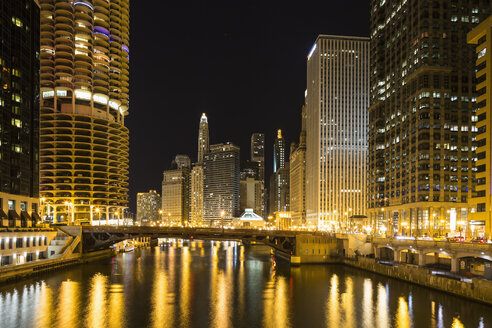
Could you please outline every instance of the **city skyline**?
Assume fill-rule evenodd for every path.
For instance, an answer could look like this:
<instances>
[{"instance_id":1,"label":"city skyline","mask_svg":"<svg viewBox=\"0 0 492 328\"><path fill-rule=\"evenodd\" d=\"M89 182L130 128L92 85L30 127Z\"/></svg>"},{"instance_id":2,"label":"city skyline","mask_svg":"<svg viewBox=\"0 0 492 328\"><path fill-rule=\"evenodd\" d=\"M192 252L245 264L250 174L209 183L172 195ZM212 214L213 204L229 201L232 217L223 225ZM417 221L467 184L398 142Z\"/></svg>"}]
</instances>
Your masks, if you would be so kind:
<instances>
[{"instance_id":1,"label":"city skyline","mask_svg":"<svg viewBox=\"0 0 492 328\"><path fill-rule=\"evenodd\" d=\"M197 121L204 111L209 118L210 144L229 140L241 147L241 159L250 158L250 135L256 132L265 133L265 181L269 181L269 176L273 169L272 146L278 127L282 130L288 142L298 140L300 130L298 110L304 103L306 58L319 33L348 35L369 36L369 2L351 1L340 3L314 3L309 6L299 6L297 2L289 1L279 6L268 3L250 3L241 8L224 1L218 2L212 10L197 2L188 3L185 10L181 4L160 3L150 12L133 0L130 9L132 20L131 29L132 49L130 77L132 82L130 94L131 107L139 106L125 119L125 125L131 130L130 145L130 207L135 207L135 193L153 189L160 189L159 177L177 153L189 154L195 162ZM149 46L145 41L155 29L174 32L163 33L164 42ZM172 140L177 142L164 144L159 150L147 140ZM177 46L171 50L163 47L168 43ZM174 65L184 60L190 65ZM163 14L166 20L155 18ZM160 66L156 68L153 62L159 62Z\"/></svg>"}]
</instances>

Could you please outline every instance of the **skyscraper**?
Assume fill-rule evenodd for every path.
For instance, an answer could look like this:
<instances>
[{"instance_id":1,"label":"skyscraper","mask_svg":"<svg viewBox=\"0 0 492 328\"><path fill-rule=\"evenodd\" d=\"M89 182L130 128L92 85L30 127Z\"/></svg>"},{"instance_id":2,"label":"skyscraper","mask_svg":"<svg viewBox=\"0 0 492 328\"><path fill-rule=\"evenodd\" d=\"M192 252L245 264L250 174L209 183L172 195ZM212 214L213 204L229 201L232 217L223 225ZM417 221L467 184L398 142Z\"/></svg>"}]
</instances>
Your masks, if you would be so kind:
<instances>
[{"instance_id":1,"label":"skyscraper","mask_svg":"<svg viewBox=\"0 0 492 328\"><path fill-rule=\"evenodd\" d=\"M204 220L209 222L212 220L220 220L222 215L226 219L230 219L239 216L240 170L240 148L231 143L217 144L210 146L210 150L204 157Z\"/></svg>"},{"instance_id":2,"label":"skyscraper","mask_svg":"<svg viewBox=\"0 0 492 328\"><path fill-rule=\"evenodd\" d=\"M376 232L392 235L396 232L407 235L436 235L453 234L466 228L469 210L468 202L472 196L475 176L474 160L476 111L474 74L476 54L473 46L467 44L466 33L490 14L490 1L454 1L442 0L429 2L428 6L417 0L398 1L394 0L379 1L373 0L371 4L371 77L369 119L369 213Z\"/></svg>"},{"instance_id":3,"label":"skyscraper","mask_svg":"<svg viewBox=\"0 0 492 328\"><path fill-rule=\"evenodd\" d=\"M190 160L188 156L184 155L177 155L173 161L171 170L167 170L163 172L162 191L162 214L164 220L170 223L185 224L189 221L190 207L190 169L189 164Z\"/></svg>"},{"instance_id":4,"label":"skyscraper","mask_svg":"<svg viewBox=\"0 0 492 328\"><path fill-rule=\"evenodd\" d=\"M282 131L279 129L277 132L277 138L275 139L274 146L274 164L273 168L274 174L280 168L284 168L285 166L286 146L285 141L282 136Z\"/></svg>"},{"instance_id":5,"label":"skyscraper","mask_svg":"<svg viewBox=\"0 0 492 328\"><path fill-rule=\"evenodd\" d=\"M256 167L257 173L256 179L261 182L261 210L255 209L255 213L259 214L261 216L266 217L266 199L265 176L265 162L264 158L265 144L265 137L263 133L253 133L251 137L251 155L250 162Z\"/></svg>"},{"instance_id":6,"label":"skyscraper","mask_svg":"<svg viewBox=\"0 0 492 328\"><path fill-rule=\"evenodd\" d=\"M209 150L209 136L208 121L207 116L203 113L201 118L199 127L198 146L198 164L201 165L203 164L204 156Z\"/></svg>"},{"instance_id":7,"label":"skyscraper","mask_svg":"<svg viewBox=\"0 0 492 328\"><path fill-rule=\"evenodd\" d=\"M302 120L302 127L298 144L292 144L289 158L290 166L290 208L292 221L294 225L300 225L305 222L306 214L306 203L305 201L306 185L306 109L303 105L301 114Z\"/></svg>"},{"instance_id":8,"label":"skyscraper","mask_svg":"<svg viewBox=\"0 0 492 328\"><path fill-rule=\"evenodd\" d=\"M128 158L129 134L124 122L129 107L129 0L83 1L63 1L41 0L41 36L40 55L41 59L40 80L41 85L40 173L40 193L54 209L55 221L65 221L69 210L75 219L90 219L94 208L99 208L101 219L121 216L128 203Z\"/></svg>"},{"instance_id":9,"label":"skyscraper","mask_svg":"<svg viewBox=\"0 0 492 328\"><path fill-rule=\"evenodd\" d=\"M38 154L39 132L39 21L40 9L36 1L24 1L21 6L17 0L2 0L0 7L0 115L0 214L2 220L7 217L12 220L22 220L24 227L32 214L35 221L39 220L38 212L39 196L39 178L38 174L39 166Z\"/></svg>"},{"instance_id":10,"label":"skyscraper","mask_svg":"<svg viewBox=\"0 0 492 328\"><path fill-rule=\"evenodd\" d=\"M306 215L309 223L331 229L342 229L342 224L348 220L348 216L353 214L364 215L366 206L366 196L365 189L367 174L367 108L369 104L369 38L319 35L308 57L307 64L307 80L306 109L307 115L306 134Z\"/></svg>"},{"instance_id":11,"label":"skyscraper","mask_svg":"<svg viewBox=\"0 0 492 328\"><path fill-rule=\"evenodd\" d=\"M492 196L490 192L492 189L492 154L491 150L492 136L491 114L492 116L491 103L492 99L491 94L491 69L492 59L491 55L492 43L492 16L490 16L473 29L468 35L468 42L476 47L477 58L476 63L476 72L477 110L476 114L477 120L476 126L477 130L476 169L476 195L469 200L471 207L471 212L469 216L469 222L473 229L470 229L474 237L479 236L484 236L490 239L492 235Z\"/></svg>"},{"instance_id":12,"label":"skyscraper","mask_svg":"<svg viewBox=\"0 0 492 328\"><path fill-rule=\"evenodd\" d=\"M161 207L161 198L159 194L154 190L150 190L149 192L137 193L137 217L136 219L138 223L143 226L147 226L152 224L156 224L160 221L161 217L159 214L159 211Z\"/></svg>"}]
</instances>

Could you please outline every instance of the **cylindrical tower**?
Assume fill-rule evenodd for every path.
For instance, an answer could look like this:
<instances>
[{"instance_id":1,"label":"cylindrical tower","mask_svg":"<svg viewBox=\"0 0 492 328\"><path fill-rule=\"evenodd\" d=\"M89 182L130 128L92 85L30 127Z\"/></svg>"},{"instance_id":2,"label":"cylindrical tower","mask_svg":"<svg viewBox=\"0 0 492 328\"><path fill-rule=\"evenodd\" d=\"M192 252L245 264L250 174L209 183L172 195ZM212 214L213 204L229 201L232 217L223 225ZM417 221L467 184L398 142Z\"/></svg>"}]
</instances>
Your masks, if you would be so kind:
<instances>
[{"instance_id":1,"label":"cylindrical tower","mask_svg":"<svg viewBox=\"0 0 492 328\"><path fill-rule=\"evenodd\" d=\"M40 81L41 85L40 110L40 192L45 205L41 212L57 222L80 220L107 220L123 218L123 209L128 206L128 169L129 133L124 124L124 117L128 115L129 95L129 0L40 0L41 10L41 64Z\"/></svg>"}]
</instances>

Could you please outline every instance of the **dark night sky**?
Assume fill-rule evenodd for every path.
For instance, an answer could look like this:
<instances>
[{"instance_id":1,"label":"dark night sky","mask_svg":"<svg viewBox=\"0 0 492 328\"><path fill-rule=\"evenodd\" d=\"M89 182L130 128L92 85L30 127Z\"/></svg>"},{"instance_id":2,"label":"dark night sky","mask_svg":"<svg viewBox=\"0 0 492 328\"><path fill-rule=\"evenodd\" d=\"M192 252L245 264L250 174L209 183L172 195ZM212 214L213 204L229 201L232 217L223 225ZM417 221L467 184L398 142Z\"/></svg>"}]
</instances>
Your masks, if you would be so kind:
<instances>
[{"instance_id":1,"label":"dark night sky","mask_svg":"<svg viewBox=\"0 0 492 328\"><path fill-rule=\"evenodd\" d=\"M300 128L300 110L304 100L306 58L318 34L369 36L369 0L275 1L268 0L234 1L193 0L189 1L154 1L131 0L131 60L130 115L125 119L130 132L130 208L135 211L136 193L156 189L160 193L163 169L168 169L176 153L187 154L196 162L198 125L202 111L209 117L210 144L231 141L241 147L241 160L249 159L250 137L253 132L266 133L266 160L267 178L272 168L272 146L277 128L282 129L288 145L293 141L297 141Z\"/></svg>"}]
</instances>

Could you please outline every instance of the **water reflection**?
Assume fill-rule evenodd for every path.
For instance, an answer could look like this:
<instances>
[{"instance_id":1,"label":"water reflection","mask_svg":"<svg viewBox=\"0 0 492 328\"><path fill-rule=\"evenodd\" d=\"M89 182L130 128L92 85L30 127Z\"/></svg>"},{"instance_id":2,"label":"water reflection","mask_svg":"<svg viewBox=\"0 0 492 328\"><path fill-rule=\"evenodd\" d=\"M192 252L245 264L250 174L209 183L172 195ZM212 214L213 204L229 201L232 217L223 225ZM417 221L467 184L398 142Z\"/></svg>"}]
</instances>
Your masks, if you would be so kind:
<instances>
[{"instance_id":1,"label":"water reflection","mask_svg":"<svg viewBox=\"0 0 492 328\"><path fill-rule=\"evenodd\" d=\"M76 327L79 320L78 317L80 309L79 303L80 291L80 287L78 282L68 280L62 282L59 293L59 299L57 311L58 315L57 320L58 327L62 328L69 327Z\"/></svg>"},{"instance_id":2,"label":"water reflection","mask_svg":"<svg viewBox=\"0 0 492 328\"><path fill-rule=\"evenodd\" d=\"M268 248L239 245L234 242L189 242L171 241L160 247L136 251L100 262L53 272L24 282L0 285L0 327L125 327L303 327L307 326L336 328L369 327L387 328L426 327L438 328L451 327L492 327L492 312L488 307L451 296L353 269L336 266L304 266L293 268L279 261L274 265Z\"/></svg>"}]
</instances>

